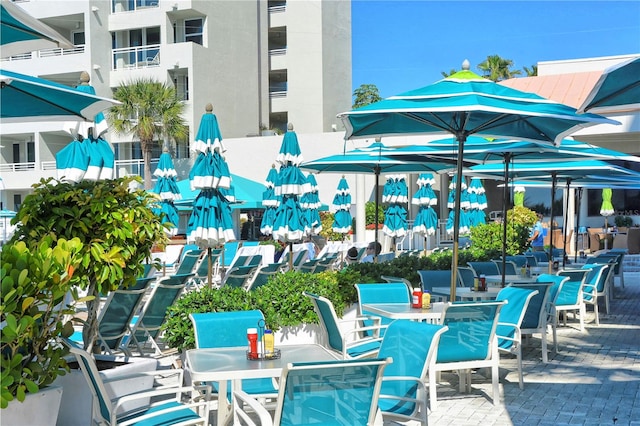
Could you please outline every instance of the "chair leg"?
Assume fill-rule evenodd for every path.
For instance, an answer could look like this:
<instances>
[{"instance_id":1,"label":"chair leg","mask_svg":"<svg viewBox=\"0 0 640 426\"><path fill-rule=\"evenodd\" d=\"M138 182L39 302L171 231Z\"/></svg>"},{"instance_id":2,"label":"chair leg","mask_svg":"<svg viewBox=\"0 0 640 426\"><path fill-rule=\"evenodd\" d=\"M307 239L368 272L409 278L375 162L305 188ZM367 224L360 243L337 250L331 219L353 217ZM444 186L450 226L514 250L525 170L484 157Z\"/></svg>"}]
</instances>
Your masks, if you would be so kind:
<instances>
[{"instance_id":1,"label":"chair leg","mask_svg":"<svg viewBox=\"0 0 640 426\"><path fill-rule=\"evenodd\" d=\"M499 364L497 359L492 366L492 401L494 406L497 405L500 398L499 387Z\"/></svg>"},{"instance_id":2,"label":"chair leg","mask_svg":"<svg viewBox=\"0 0 640 426\"><path fill-rule=\"evenodd\" d=\"M605 289L605 293L604 297L605 303L605 310L607 315L609 315L610 296L610 293L608 285Z\"/></svg>"},{"instance_id":3,"label":"chair leg","mask_svg":"<svg viewBox=\"0 0 640 426\"><path fill-rule=\"evenodd\" d=\"M596 326L598 326L600 325L599 320L599 314L598 303L597 298L594 298L594 306L595 322Z\"/></svg>"},{"instance_id":4,"label":"chair leg","mask_svg":"<svg viewBox=\"0 0 640 426\"><path fill-rule=\"evenodd\" d=\"M522 355L521 346L522 345L518 344L517 353L516 352L518 366L519 384L520 389L524 389L523 374L522 367L523 369L522 362Z\"/></svg>"},{"instance_id":5,"label":"chair leg","mask_svg":"<svg viewBox=\"0 0 640 426\"><path fill-rule=\"evenodd\" d=\"M558 312L554 310L553 315L552 332L553 336L554 350L554 354L556 354L559 352L557 336Z\"/></svg>"},{"instance_id":6,"label":"chair leg","mask_svg":"<svg viewBox=\"0 0 640 426\"><path fill-rule=\"evenodd\" d=\"M580 332L584 332L584 318L586 315L586 305L583 303L580 304L579 312L580 310L579 314Z\"/></svg>"},{"instance_id":7,"label":"chair leg","mask_svg":"<svg viewBox=\"0 0 640 426\"><path fill-rule=\"evenodd\" d=\"M437 400L436 377L439 372L434 371L431 369L428 374L429 388L429 405L432 411L436 410Z\"/></svg>"},{"instance_id":8,"label":"chair leg","mask_svg":"<svg viewBox=\"0 0 640 426\"><path fill-rule=\"evenodd\" d=\"M543 363L548 363L548 359L547 336L546 337L547 331L547 327L545 326L546 327L542 330L541 337L542 355L542 359Z\"/></svg>"}]
</instances>

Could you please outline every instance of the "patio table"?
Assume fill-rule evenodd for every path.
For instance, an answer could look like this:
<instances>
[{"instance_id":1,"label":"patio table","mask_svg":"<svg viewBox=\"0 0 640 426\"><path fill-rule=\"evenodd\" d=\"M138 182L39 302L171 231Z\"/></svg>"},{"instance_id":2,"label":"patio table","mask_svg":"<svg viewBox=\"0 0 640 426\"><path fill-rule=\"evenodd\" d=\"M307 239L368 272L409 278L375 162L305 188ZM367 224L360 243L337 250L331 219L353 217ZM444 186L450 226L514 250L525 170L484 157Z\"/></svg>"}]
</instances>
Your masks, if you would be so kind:
<instances>
[{"instance_id":1,"label":"patio table","mask_svg":"<svg viewBox=\"0 0 640 426\"><path fill-rule=\"evenodd\" d=\"M505 275L505 284L514 283L526 283L535 282L535 278L529 277L523 277L519 275ZM498 284L502 283L502 275L487 275L485 277L487 284Z\"/></svg>"},{"instance_id":2,"label":"patio table","mask_svg":"<svg viewBox=\"0 0 640 426\"><path fill-rule=\"evenodd\" d=\"M414 308L410 304L404 303L389 303L385 304L381 303L369 304L363 304L362 307L363 311L393 319L405 319L421 321L427 321L433 323L438 323L440 320L446 304L442 302L433 302L430 309Z\"/></svg>"},{"instance_id":3,"label":"patio table","mask_svg":"<svg viewBox=\"0 0 640 426\"><path fill-rule=\"evenodd\" d=\"M495 299L498 293L501 288L499 287L494 286L488 287L486 291L475 291L469 288L465 287L456 287L456 297L462 299L480 300L485 299ZM433 287L433 293L444 294L450 297L450 287Z\"/></svg>"},{"instance_id":4,"label":"patio table","mask_svg":"<svg viewBox=\"0 0 640 426\"><path fill-rule=\"evenodd\" d=\"M282 355L279 359L261 360L248 360L246 356L247 347L193 349L186 351L186 367L194 382L218 382L218 402L217 425L226 425L233 416L233 406L227 399L227 381L231 381L231 391L240 386L242 379L259 378L269 378L280 377L283 369L288 363L337 360L336 356L319 344L304 344L300 345L285 345L277 347Z\"/></svg>"}]
</instances>

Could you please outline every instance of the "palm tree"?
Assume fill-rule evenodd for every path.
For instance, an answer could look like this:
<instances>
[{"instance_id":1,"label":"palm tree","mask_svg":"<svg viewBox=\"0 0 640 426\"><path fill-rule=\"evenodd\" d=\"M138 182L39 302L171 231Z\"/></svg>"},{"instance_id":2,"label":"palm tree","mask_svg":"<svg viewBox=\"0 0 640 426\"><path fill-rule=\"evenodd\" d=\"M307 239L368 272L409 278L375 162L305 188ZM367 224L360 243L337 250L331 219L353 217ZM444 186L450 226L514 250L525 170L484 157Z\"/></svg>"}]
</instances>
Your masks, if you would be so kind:
<instances>
[{"instance_id":1,"label":"palm tree","mask_svg":"<svg viewBox=\"0 0 640 426\"><path fill-rule=\"evenodd\" d=\"M477 68L482 71L484 77L493 81L496 82L511 78L521 74L521 70L510 70L513 65L512 60L502 58L498 55L489 55L486 60L478 65Z\"/></svg>"},{"instance_id":2,"label":"palm tree","mask_svg":"<svg viewBox=\"0 0 640 426\"><path fill-rule=\"evenodd\" d=\"M182 116L186 105L177 98L175 89L170 85L148 78L141 78L127 83L123 83L114 91L114 98L118 100L123 104L112 107L110 113L112 127L117 134L131 134L140 141L141 148L144 164L144 183L145 189L152 189L151 155L154 142L167 141L171 139L178 140L185 140L188 136L188 127Z\"/></svg>"},{"instance_id":3,"label":"palm tree","mask_svg":"<svg viewBox=\"0 0 640 426\"><path fill-rule=\"evenodd\" d=\"M524 66L523 69L527 77L530 77L537 76L538 68L538 66L536 65L532 65L531 68Z\"/></svg>"}]
</instances>

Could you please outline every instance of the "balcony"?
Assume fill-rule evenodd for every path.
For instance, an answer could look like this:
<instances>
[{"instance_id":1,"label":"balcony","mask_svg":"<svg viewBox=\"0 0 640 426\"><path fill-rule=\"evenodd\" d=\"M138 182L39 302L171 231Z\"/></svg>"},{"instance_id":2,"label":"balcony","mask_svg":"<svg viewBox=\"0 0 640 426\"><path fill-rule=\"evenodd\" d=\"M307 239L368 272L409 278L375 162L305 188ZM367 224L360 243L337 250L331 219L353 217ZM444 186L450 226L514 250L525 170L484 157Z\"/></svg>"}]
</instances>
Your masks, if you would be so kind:
<instances>
[{"instance_id":1,"label":"balcony","mask_svg":"<svg viewBox=\"0 0 640 426\"><path fill-rule=\"evenodd\" d=\"M136 1L128 0L112 0L111 5L111 13L131 12L142 9L157 8L159 7L159 0L134 0Z\"/></svg>"},{"instance_id":2,"label":"balcony","mask_svg":"<svg viewBox=\"0 0 640 426\"><path fill-rule=\"evenodd\" d=\"M155 45L150 45L135 47L131 47L112 49L112 55L113 61L112 66L112 70L123 70L140 69L160 66L160 44Z\"/></svg>"},{"instance_id":3,"label":"balcony","mask_svg":"<svg viewBox=\"0 0 640 426\"><path fill-rule=\"evenodd\" d=\"M278 48L269 50L270 71L287 69L287 51L286 47L284 48Z\"/></svg>"},{"instance_id":4,"label":"balcony","mask_svg":"<svg viewBox=\"0 0 640 426\"><path fill-rule=\"evenodd\" d=\"M269 18L269 28L280 27L286 25L286 1L270 1L268 6Z\"/></svg>"},{"instance_id":5,"label":"balcony","mask_svg":"<svg viewBox=\"0 0 640 426\"><path fill-rule=\"evenodd\" d=\"M57 57L81 54L85 52L85 45L78 45L71 49L54 48L48 49L44 49L37 51L2 58L2 62L9 62L27 60L41 58L46 58Z\"/></svg>"}]
</instances>

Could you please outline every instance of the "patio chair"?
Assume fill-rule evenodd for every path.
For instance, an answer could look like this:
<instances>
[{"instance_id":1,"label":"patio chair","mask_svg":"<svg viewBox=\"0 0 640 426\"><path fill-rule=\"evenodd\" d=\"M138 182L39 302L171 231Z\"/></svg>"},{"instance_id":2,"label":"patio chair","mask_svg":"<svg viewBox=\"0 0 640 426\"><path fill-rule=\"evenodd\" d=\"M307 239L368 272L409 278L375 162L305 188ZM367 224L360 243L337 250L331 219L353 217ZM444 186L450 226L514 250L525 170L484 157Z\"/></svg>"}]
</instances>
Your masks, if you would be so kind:
<instances>
[{"instance_id":1,"label":"patio chair","mask_svg":"<svg viewBox=\"0 0 640 426\"><path fill-rule=\"evenodd\" d=\"M474 288L474 281L476 277L473 269L469 267L458 267L457 271L458 287Z\"/></svg>"},{"instance_id":2,"label":"patio chair","mask_svg":"<svg viewBox=\"0 0 640 426\"><path fill-rule=\"evenodd\" d=\"M484 262L467 262L468 266L473 269L476 276L485 275L502 275L497 265L492 261L486 261Z\"/></svg>"},{"instance_id":3,"label":"patio chair","mask_svg":"<svg viewBox=\"0 0 640 426\"><path fill-rule=\"evenodd\" d=\"M259 268L256 273L254 278L247 289L249 291L254 290L261 287L267 283L270 277L274 276L282 272L284 265L277 263L273 263Z\"/></svg>"},{"instance_id":4,"label":"patio chair","mask_svg":"<svg viewBox=\"0 0 640 426\"><path fill-rule=\"evenodd\" d=\"M517 267L515 262L507 260L505 260L505 275L519 275L519 272L521 270ZM498 270L498 274L502 274L502 263L503 263L501 259L496 259L491 261L497 266ZM490 274L486 274L484 275L488 275Z\"/></svg>"},{"instance_id":5,"label":"patio chair","mask_svg":"<svg viewBox=\"0 0 640 426\"><path fill-rule=\"evenodd\" d=\"M315 267L314 272L315 273L323 272L329 270L333 270L334 266L337 261L337 254L333 253L334 254L329 254L323 257L319 258L318 262Z\"/></svg>"},{"instance_id":6,"label":"patio chair","mask_svg":"<svg viewBox=\"0 0 640 426\"><path fill-rule=\"evenodd\" d=\"M429 398L431 409L435 411L437 404L436 378L441 371L458 371L460 391L470 391L471 383L471 370L486 367L491 369L492 393L493 405L499 398L499 356L497 340L495 333L500 309L505 302L487 301L467 303L449 303L443 315L442 324L449 328L441 336L437 351L437 356L432 358L429 368Z\"/></svg>"},{"instance_id":7,"label":"patio chair","mask_svg":"<svg viewBox=\"0 0 640 426\"><path fill-rule=\"evenodd\" d=\"M522 266L527 266L525 265L529 264L529 266L535 266L528 262L527 256L523 255L515 255L511 256L506 256L504 260L514 262L517 269L515 270L519 270Z\"/></svg>"},{"instance_id":8,"label":"patio chair","mask_svg":"<svg viewBox=\"0 0 640 426\"><path fill-rule=\"evenodd\" d=\"M543 251L533 251L526 254L530 255L536 259L537 265L542 263L543 264L547 264L549 261L548 253Z\"/></svg>"},{"instance_id":9,"label":"patio chair","mask_svg":"<svg viewBox=\"0 0 640 426\"><path fill-rule=\"evenodd\" d=\"M224 243L224 246L222 256L221 265L223 269L230 267L235 258L236 253L240 245L240 241L229 241Z\"/></svg>"},{"instance_id":10,"label":"patio chair","mask_svg":"<svg viewBox=\"0 0 640 426\"><path fill-rule=\"evenodd\" d=\"M310 259L312 260L307 260L299 267L299 271L301 272L308 273L314 273L317 266L320 260L321 259Z\"/></svg>"},{"instance_id":11,"label":"patio chair","mask_svg":"<svg viewBox=\"0 0 640 426\"><path fill-rule=\"evenodd\" d=\"M225 275L220 287L224 287L225 286L230 287L241 288L248 290L255 275L259 268L259 265L250 265L248 266L239 266L229 269Z\"/></svg>"},{"instance_id":12,"label":"patio chair","mask_svg":"<svg viewBox=\"0 0 640 426\"><path fill-rule=\"evenodd\" d=\"M323 297L307 292L303 292L303 295L309 298L313 304L315 311L319 318L320 325L324 334L325 346L329 349L336 352L344 359L355 359L374 356L378 352L382 339L381 337L367 337L357 338L364 332L374 332L374 336L379 336L380 330L385 326L377 325L366 327L354 327L347 331L343 332L340 325L349 321L339 321L335 312L334 306L331 301ZM357 317L353 322L358 321Z\"/></svg>"},{"instance_id":13,"label":"patio chair","mask_svg":"<svg viewBox=\"0 0 640 426\"><path fill-rule=\"evenodd\" d=\"M392 358L394 362L385 368L378 404L384 421L404 422L410 420L417 420L422 425L427 425L427 399L428 391L426 385L427 372L431 359L435 354L441 334L446 331L447 327L439 325L434 325L422 322L403 320L398 320L391 323L387 329L378 354L378 358Z\"/></svg>"},{"instance_id":14,"label":"patio chair","mask_svg":"<svg viewBox=\"0 0 640 426\"><path fill-rule=\"evenodd\" d=\"M235 405L234 424L255 426L288 425L306 425L319 424L341 426L360 426L373 425L378 411L378 398L383 374L392 359L368 359L366 360L348 360L300 363L289 363L283 370L279 381L280 387L273 419L270 414L259 402L243 391L234 391ZM242 410L243 403L251 407L251 412ZM257 416L260 423L254 422Z\"/></svg>"},{"instance_id":15,"label":"patio chair","mask_svg":"<svg viewBox=\"0 0 640 426\"><path fill-rule=\"evenodd\" d=\"M123 349L128 351L132 344L136 346L137 350L140 354L144 354L143 347L147 342L153 347L155 354L161 354L162 350L157 342L160 335L162 326L166 320L167 316L167 309L174 304L181 294L187 282L194 274L184 274L160 278L156 283L148 299L142 308L140 315L135 319L128 338L123 344Z\"/></svg>"},{"instance_id":16,"label":"patio chair","mask_svg":"<svg viewBox=\"0 0 640 426\"><path fill-rule=\"evenodd\" d=\"M69 340L63 338L62 342L67 346L79 365L93 398L92 417L96 423L114 426L120 424L153 425L209 425L209 397L210 389L201 386L199 390L204 392L205 397L195 401L187 398L197 389L193 387L182 387L183 377L183 369L172 369L140 373L136 375L152 374L162 383L152 389L121 396L113 401L107 391L101 375L92 356ZM123 376L129 378L132 376Z\"/></svg>"},{"instance_id":17,"label":"patio chair","mask_svg":"<svg viewBox=\"0 0 640 426\"><path fill-rule=\"evenodd\" d=\"M575 319L577 311L579 316L579 330L584 333L584 320L586 312L583 294L583 288L588 271L588 269L568 269L558 271L556 275L570 278L560 288L552 305L554 316L554 320L557 327L559 312L565 312L563 324L567 326L567 312L573 312ZM554 342L556 340L554 335Z\"/></svg>"},{"instance_id":18,"label":"patio chair","mask_svg":"<svg viewBox=\"0 0 640 426\"><path fill-rule=\"evenodd\" d=\"M247 328L258 328L260 322L264 325L264 316L260 310L249 310L247 311L213 312L205 313L193 313L189 315L194 331L196 348L212 348L239 347L247 345ZM271 378L262 379L247 379L241 381L242 390L255 397L270 398L276 398L277 390ZM227 389L233 389L229 385ZM232 397L229 392L228 398Z\"/></svg>"},{"instance_id":19,"label":"patio chair","mask_svg":"<svg viewBox=\"0 0 640 426\"><path fill-rule=\"evenodd\" d=\"M389 318L379 316L367 311L363 310L362 305L370 303L396 303L411 304L411 299L410 286L403 282L390 282L386 283L362 283L354 284L357 294L357 314L360 319L361 327L374 327L376 324L388 326L393 320ZM383 337L385 329L379 330L374 328L361 333L361 337ZM378 330L381 336L374 336Z\"/></svg>"},{"instance_id":20,"label":"patio chair","mask_svg":"<svg viewBox=\"0 0 640 426\"><path fill-rule=\"evenodd\" d=\"M449 295L435 293L433 289L435 287L449 287L451 283L451 270L418 270L417 272L420 277L422 289L422 292L429 291L433 300L441 300L445 301L448 300Z\"/></svg>"},{"instance_id":21,"label":"patio chair","mask_svg":"<svg viewBox=\"0 0 640 426\"><path fill-rule=\"evenodd\" d=\"M551 325L552 331L552 337L554 348L554 354L558 352L557 333L557 324L558 316L554 307L560 293L565 283L569 281L569 277L553 274L540 274L535 281L539 283L546 282L553 283L549 289L548 301L546 309L547 313L547 324Z\"/></svg>"},{"instance_id":22,"label":"patio chair","mask_svg":"<svg viewBox=\"0 0 640 426\"><path fill-rule=\"evenodd\" d=\"M605 253L602 253L595 257L600 261L603 261L614 264L613 278L618 277L619 279L621 288L625 288L624 279L623 267L624 255L627 250L619 250L612 249ZM612 281L612 286L614 284Z\"/></svg>"},{"instance_id":23,"label":"patio chair","mask_svg":"<svg viewBox=\"0 0 640 426\"><path fill-rule=\"evenodd\" d=\"M594 309L595 319L595 324L599 327L599 318L598 297L604 298L605 302L605 310L608 315L609 313L609 286L613 272L613 264L589 264L582 267L590 270L585 279L585 283L583 289L583 297L584 303L592 305Z\"/></svg>"},{"instance_id":24,"label":"patio chair","mask_svg":"<svg viewBox=\"0 0 640 426\"><path fill-rule=\"evenodd\" d=\"M207 253L202 257L195 270L195 274L188 284L190 286L200 287L208 284L209 263L211 263L212 284L213 283L219 284L221 280L220 277L220 259L222 252L222 248L212 248L210 254Z\"/></svg>"},{"instance_id":25,"label":"patio chair","mask_svg":"<svg viewBox=\"0 0 640 426\"><path fill-rule=\"evenodd\" d=\"M111 354L122 350L121 346L130 330L130 325L142 305L145 294L150 286L151 282L155 281L155 277L148 278L138 278L134 285L125 288L122 286L116 290L109 293L107 298L98 316L98 332L96 341L96 345L100 348L100 352L104 352ZM76 332L71 338L74 342L82 343L82 333Z\"/></svg>"},{"instance_id":26,"label":"patio chair","mask_svg":"<svg viewBox=\"0 0 640 426\"><path fill-rule=\"evenodd\" d=\"M520 390L524 388L522 368L522 352L521 325L530 302L531 298L538 294L538 290L531 290L511 286L501 289L496 298L496 301L507 301L500 311L496 331L496 335L498 338L498 346L499 352L503 352L515 354L517 358L517 363L519 383Z\"/></svg>"},{"instance_id":27,"label":"patio chair","mask_svg":"<svg viewBox=\"0 0 640 426\"><path fill-rule=\"evenodd\" d=\"M548 355L547 334L549 322L548 314L549 310L549 298L550 292L553 282L538 281L534 283L513 283L509 285L512 287L537 291L538 293L531 298L521 323L520 328L521 336L527 337L535 333L540 335L542 355L542 363L548 363Z\"/></svg>"},{"instance_id":28,"label":"patio chair","mask_svg":"<svg viewBox=\"0 0 640 426\"><path fill-rule=\"evenodd\" d=\"M193 273L200 259L202 254L202 250L198 249L190 250L183 255L182 259L176 268L174 276L175 275L189 274Z\"/></svg>"}]
</instances>

